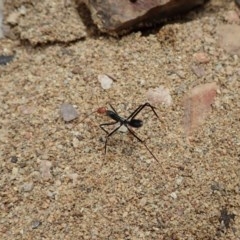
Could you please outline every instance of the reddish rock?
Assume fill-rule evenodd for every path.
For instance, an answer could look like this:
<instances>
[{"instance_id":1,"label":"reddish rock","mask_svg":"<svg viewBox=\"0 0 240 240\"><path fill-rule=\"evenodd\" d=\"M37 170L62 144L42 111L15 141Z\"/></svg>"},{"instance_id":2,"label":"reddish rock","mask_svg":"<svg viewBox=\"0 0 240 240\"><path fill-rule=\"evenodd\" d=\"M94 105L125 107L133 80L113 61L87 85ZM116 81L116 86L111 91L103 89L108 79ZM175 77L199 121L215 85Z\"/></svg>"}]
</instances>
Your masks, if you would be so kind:
<instances>
[{"instance_id":1,"label":"reddish rock","mask_svg":"<svg viewBox=\"0 0 240 240\"><path fill-rule=\"evenodd\" d=\"M186 135L189 136L206 118L210 112L211 108L211 106L214 102L218 87L216 83L212 82L214 83L208 83L199 85L190 90L187 94L184 99L184 111L185 115L184 120L184 127Z\"/></svg>"}]
</instances>

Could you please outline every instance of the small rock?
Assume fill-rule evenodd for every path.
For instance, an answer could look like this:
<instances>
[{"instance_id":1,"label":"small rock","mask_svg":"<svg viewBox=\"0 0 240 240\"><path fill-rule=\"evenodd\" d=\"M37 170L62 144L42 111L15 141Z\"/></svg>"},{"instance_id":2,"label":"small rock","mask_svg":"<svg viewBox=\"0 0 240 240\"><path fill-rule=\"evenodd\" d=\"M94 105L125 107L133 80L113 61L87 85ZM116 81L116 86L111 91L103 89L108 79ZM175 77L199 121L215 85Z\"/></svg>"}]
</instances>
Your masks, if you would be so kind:
<instances>
[{"instance_id":1,"label":"small rock","mask_svg":"<svg viewBox=\"0 0 240 240\"><path fill-rule=\"evenodd\" d=\"M11 159L12 164L13 163L17 163L18 159L18 157L16 156L12 156Z\"/></svg>"},{"instance_id":2,"label":"small rock","mask_svg":"<svg viewBox=\"0 0 240 240\"><path fill-rule=\"evenodd\" d=\"M181 184L183 180L183 178L184 177L180 176L176 179L176 184L178 185L182 185Z\"/></svg>"},{"instance_id":3,"label":"small rock","mask_svg":"<svg viewBox=\"0 0 240 240\"><path fill-rule=\"evenodd\" d=\"M26 162L22 162L20 163L19 164L20 169L21 168L25 168L27 166Z\"/></svg>"},{"instance_id":4,"label":"small rock","mask_svg":"<svg viewBox=\"0 0 240 240\"><path fill-rule=\"evenodd\" d=\"M186 78L186 72L182 70L177 70L176 73L179 78L184 79Z\"/></svg>"},{"instance_id":5,"label":"small rock","mask_svg":"<svg viewBox=\"0 0 240 240\"><path fill-rule=\"evenodd\" d=\"M122 125L118 130L120 132L124 133L128 132L128 130L126 126Z\"/></svg>"},{"instance_id":6,"label":"small rock","mask_svg":"<svg viewBox=\"0 0 240 240\"><path fill-rule=\"evenodd\" d=\"M215 99L218 87L216 83L212 82L213 83L208 83L199 85L195 87L188 92L184 98L183 102L184 106L184 114L185 112L184 121L184 127L186 135L189 136L192 132L195 129L202 123L209 114L211 109L211 105L212 105Z\"/></svg>"},{"instance_id":7,"label":"small rock","mask_svg":"<svg viewBox=\"0 0 240 240\"><path fill-rule=\"evenodd\" d=\"M154 105L161 104L165 104L163 105L170 106L172 103L172 97L171 97L169 89L164 87L165 86L160 86L157 88L153 88L149 89L146 95L147 98L150 103Z\"/></svg>"},{"instance_id":8,"label":"small rock","mask_svg":"<svg viewBox=\"0 0 240 240\"><path fill-rule=\"evenodd\" d=\"M205 71L203 67L204 66L198 65L192 65L191 68L194 74L199 78L204 76L205 75Z\"/></svg>"},{"instance_id":9,"label":"small rock","mask_svg":"<svg viewBox=\"0 0 240 240\"><path fill-rule=\"evenodd\" d=\"M41 221L37 220L33 220L31 224L32 228L32 229L36 229L37 228L42 224Z\"/></svg>"},{"instance_id":10,"label":"small rock","mask_svg":"<svg viewBox=\"0 0 240 240\"><path fill-rule=\"evenodd\" d=\"M217 28L217 33L219 37L218 40L220 47L222 48L229 53L233 55L237 55L240 56L240 26L236 24L226 24L218 27Z\"/></svg>"},{"instance_id":11,"label":"small rock","mask_svg":"<svg viewBox=\"0 0 240 240\"><path fill-rule=\"evenodd\" d=\"M147 198L144 197L140 200L139 205L142 206L146 205L147 201Z\"/></svg>"},{"instance_id":12,"label":"small rock","mask_svg":"<svg viewBox=\"0 0 240 240\"><path fill-rule=\"evenodd\" d=\"M73 105L67 103L63 103L60 107L60 114L64 121L67 122L71 121L77 118L78 117L78 113L77 112L73 106Z\"/></svg>"},{"instance_id":13,"label":"small rock","mask_svg":"<svg viewBox=\"0 0 240 240\"><path fill-rule=\"evenodd\" d=\"M49 190L47 191L46 192L47 196L50 198L54 199L56 194L57 193Z\"/></svg>"},{"instance_id":14,"label":"small rock","mask_svg":"<svg viewBox=\"0 0 240 240\"><path fill-rule=\"evenodd\" d=\"M117 197L113 196L112 197L108 197L110 198L108 199L111 204L117 204L118 202L118 201Z\"/></svg>"},{"instance_id":15,"label":"small rock","mask_svg":"<svg viewBox=\"0 0 240 240\"><path fill-rule=\"evenodd\" d=\"M0 65L5 65L13 60L14 56L15 55L3 56L5 55L0 55Z\"/></svg>"},{"instance_id":16,"label":"small rock","mask_svg":"<svg viewBox=\"0 0 240 240\"><path fill-rule=\"evenodd\" d=\"M177 195L176 192L172 192L170 195L173 199L177 199Z\"/></svg>"},{"instance_id":17,"label":"small rock","mask_svg":"<svg viewBox=\"0 0 240 240\"><path fill-rule=\"evenodd\" d=\"M41 179L41 176L39 171L32 171L34 172L30 172L32 173L28 176L31 177L31 178L34 182L35 180L38 181Z\"/></svg>"},{"instance_id":18,"label":"small rock","mask_svg":"<svg viewBox=\"0 0 240 240\"><path fill-rule=\"evenodd\" d=\"M111 86L113 82L113 80L107 75L101 74L99 75L98 76L98 80L100 83L102 88L106 90L111 88Z\"/></svg>"},{"instance_id":19,"label":"small rock","mask_svg":"<svg viewBox=\"0 0 240 240\"><path fill-rule=\"evenodd\" d=\"M197 52L199 53L195 53L193 56L194 61L198 63L207 63L211 60L210 59L206 53L202 52Z\"/></svg>"},{"instance_id":20,"label":"small rock","mask_svg":"<svg viewBox=\"0 0 240 240\"><path fill-rule=\"evenodd\" d=\"M28 182L30 183L24 183L21 188L22 191L24 192L28 192L32 191L33 187L34 187L33 182Z\"/></svg>"},{"instance_id":21,"label":"small rock","mask_svg":"<svg viewBox=\"0 0 240 240\"><path fill-rule=\"evenodd\" d=\"M56 180L55 182L55 186L58 187L60 187L62 184L61 180Z\"/></svg>"},{"instance_id":22,"label":"small rock","mask_svg":"<svg viewBox=\"0 0 240 240\"><path fill-rule=\"evenodd\" d=\"M35 107L34 106L26 105L22 105L20 106L19 106L18 110L22 112L21 113L28 115L34 113L35 109Z\"/></svg>"},{"instance_id":23,"label":"small rock","mask_svg":"<svg viewBox=\"0 0 240 240\"><path fill-rule=\"evenodd\" d=\"M44 178L42 179L46 181L52 178L51 170L52 164L51 162L46 160L42 160L40 163L40 169L41 177Z\"/></svg>"},{"instance_id":24,"label":"small rock","mask_svg":"<svg viewBox=\"0 0 240 240\"><path fill-rule=\"evenodd\" d=\"M73 147L77 148L79 146L79 142L78 138L74 137L72 142L73 146Z\"/></svg>"},{"instance_id":25,"label":"small rock","mask_svg":"<svg viewBox=\"0 0 240 240\"><path fill-rule=\"evenodd\" d=\"M72 73L75 74L79 74L83 72L83 70L81 66L76 66L72 69Z\"/></svg>"}]
</instances>

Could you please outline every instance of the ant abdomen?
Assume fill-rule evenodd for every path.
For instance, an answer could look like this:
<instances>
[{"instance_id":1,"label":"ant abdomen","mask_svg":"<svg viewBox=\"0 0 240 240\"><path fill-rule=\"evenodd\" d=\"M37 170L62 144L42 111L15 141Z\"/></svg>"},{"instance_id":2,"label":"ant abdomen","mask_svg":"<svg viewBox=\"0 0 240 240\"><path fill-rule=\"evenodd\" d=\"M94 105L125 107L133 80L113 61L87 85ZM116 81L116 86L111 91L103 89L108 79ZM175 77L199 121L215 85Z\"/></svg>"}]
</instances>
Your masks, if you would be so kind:
<instances>
[{"instance_id":1,"label":"ant abdomen","mask_svg":"<svg viewBox=\"0 0 240 240\"><path fill-rule=\"evenodd\" d=\"M139 128L143 125L143 121L138 119L131 119L128 123L131 127L138 128Z\"/></svg>"}]
</instances>

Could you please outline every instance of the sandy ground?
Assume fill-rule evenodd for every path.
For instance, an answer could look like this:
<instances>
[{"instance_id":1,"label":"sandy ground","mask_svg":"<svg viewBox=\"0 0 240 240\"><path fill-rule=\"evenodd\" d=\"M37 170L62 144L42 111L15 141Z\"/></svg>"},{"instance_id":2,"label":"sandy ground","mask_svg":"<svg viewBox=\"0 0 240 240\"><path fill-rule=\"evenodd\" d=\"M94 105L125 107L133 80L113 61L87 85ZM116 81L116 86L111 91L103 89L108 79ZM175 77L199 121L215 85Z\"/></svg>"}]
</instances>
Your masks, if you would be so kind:
<instances>
[{"instance_id":1,"label":"sandy ground","mask_svg":"<svg viewBox=\"0 0 240 240\"><path fill-rule=\"evenodd\" d=\"M240 239L240 117L240 63L239 56L230 54L219 47L216 31L217 27L225 23L232 24L228 17L234 11L238 11L233 1L218 0L210 2L205 6L186 15L182 20L167 24L153 33L139 32L133 33L118 39L105 36L88 36L80 22L67 20L43 30L40 21L46 21L46 16L52 16L59 22L58 13L52 8L48 11L39 11L45 7L40 5L33 8L29 1L6 1L5 11L12 22L12 40L4 39L0 41L1 53L15 53L15 58L10 64L0 67L0 97L1 101L0 114L0 239L168 239ZM105 134L99 127L100 123L110 122L108 118L95 113L81 123L85 116L100 107L111 103L122 116L127 116L138 106L147 101L146 96L147 89L161 85L168 87L174 103L169 107L156 106L160 121L148 110L144 110L139 116L144 122L144 126L136 131L143 138L159 160L159 165L138 141L127 134L119 133L110 138L106 155L104 155L104 140ZM215 81L220 88L210 114L202 126L192 134L190 143L186 141L182 125L184 110L182 106L182 100L187 91L197 85ZM77 110L80 117L69 123L65 123L59 113L61 103L71 103ZM99 74L108 74L115 79L110 90L103 90L97 79ZM193 53L206 53L210 61L203 64L194 63ZM68 2L64 16L74 16L74 5ZM195 73L195 64L201 70L199 75Z\"/></svg>"}]
</instances>

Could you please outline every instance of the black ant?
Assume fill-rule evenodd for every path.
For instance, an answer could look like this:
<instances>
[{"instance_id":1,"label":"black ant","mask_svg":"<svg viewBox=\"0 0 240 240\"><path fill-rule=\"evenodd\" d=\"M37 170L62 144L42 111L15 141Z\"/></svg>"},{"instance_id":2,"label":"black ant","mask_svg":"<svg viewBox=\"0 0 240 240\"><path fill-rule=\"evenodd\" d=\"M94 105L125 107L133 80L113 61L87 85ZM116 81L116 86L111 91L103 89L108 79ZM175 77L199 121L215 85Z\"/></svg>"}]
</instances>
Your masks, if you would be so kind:
<instances>
[{"instance_id":1,"label":"black ant","mask_svg":"<svg viewBox=\"0 0 240 240\"><path fill-rule=\"evenodd\" d=\"M136 116L146 107L150 107L153 112L158 119L160 120L160 119L156 112L154 107L148 103L144 103L146 104L141 105L132 112L127 118L123 118L119 116L117 112L111 104L109 104L111 108L111 110L109 110L104 107L99 108L96 112L100 114L104 114L114 120L114 122L99 124L100 128L107 134L105 141L105 154L106 154L108 138L114 134L121 126L125 126L129 132L131 134L140 142L142 143L154 159L159 163L158 159L155 156L143 140L139 138L131 128L139 128L143 125L143 121L139 119L135 119ZM117 124L115 123L120 123L118 127L116 127L113 131L109 132L103 127L106 126Z\"/></svg>"}]
</instances>

